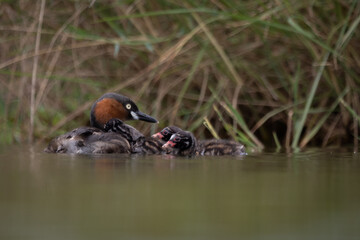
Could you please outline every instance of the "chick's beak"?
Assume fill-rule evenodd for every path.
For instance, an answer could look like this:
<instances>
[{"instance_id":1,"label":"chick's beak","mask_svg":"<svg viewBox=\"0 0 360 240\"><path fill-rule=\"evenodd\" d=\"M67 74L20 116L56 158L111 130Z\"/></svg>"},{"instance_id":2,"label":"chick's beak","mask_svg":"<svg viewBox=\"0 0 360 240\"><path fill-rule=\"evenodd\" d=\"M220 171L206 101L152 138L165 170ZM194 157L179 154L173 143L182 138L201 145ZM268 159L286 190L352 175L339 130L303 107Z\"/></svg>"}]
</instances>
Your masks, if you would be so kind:
<instances>
[{"instance_id":1,"label":"chick's beak","mask_svg":"<svg viewBox=\"0 0 360 240\"><path fill-rule=\"evenodd\" d=\"M167 149L172 148L175 146L175 143L171 141L169 141L165 143L162 147L163 149Z\"/></svg>"},{"instance_id":2,"label":"chick's beak","mask_svg":"<svg viewBox=\"0 0 360 240\"><path fill-rule=\"evenodd\" d=\"M134 120L138 120L154 123L158 123L158 120L157 120L149 115L146 114L139 111L136 112L132 111L131 110L131 115Z\"/></svg>"},{"instance_id":3,"label":"chick's beak","mask_svg":"<svg viewBox=\"0 0 360 240\"><path fill-rule=\"evenodd\" d=\"M163 135L159 132L154 134L153 133L152 138L162 139L163 137Z\"/></svg>"}]
</instances>

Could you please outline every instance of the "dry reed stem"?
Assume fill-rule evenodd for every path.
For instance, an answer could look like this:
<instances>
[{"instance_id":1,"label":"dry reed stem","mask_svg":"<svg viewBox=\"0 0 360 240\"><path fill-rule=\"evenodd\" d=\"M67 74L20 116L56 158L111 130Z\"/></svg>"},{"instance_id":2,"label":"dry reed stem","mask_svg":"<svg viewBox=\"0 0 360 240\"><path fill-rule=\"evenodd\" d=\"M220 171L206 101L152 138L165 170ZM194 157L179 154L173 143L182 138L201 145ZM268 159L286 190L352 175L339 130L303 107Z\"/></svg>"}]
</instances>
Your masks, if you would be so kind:
<instances>
[{"instance_id":1,"label":"dry reed stem","mask_svg":"<svg viewBox=\"0 0 360 240\"><path fill-rule=\"evenodd\" d=\"M0 69L2 69L16 63L23 61L27 59L36 57L41 55L58 52L59 51L65 51L72 50L80 48L92 47L97 46L111 44L111 43L104 41L91 41L87 42L83 42L70 47L58 47L50 50L48 49L43 49L38 51L37 53L33 52L24 54L16 57L0 64Z\"/></svg>"},{"instance_id":2,"label":"dry reed stem","mask_svg":"<svg viewBox=\"0 0 360 240\"><path fill-rule=\"evenodd\" d=\"M134 18L129 18L128 20L133 24L142 37L147 38L147 36L146 32L143 28L143 24L140 19ZM142 4L138 4L138 9L139 7ZM146 23L145 24L146 26Z\"/></svg>"},{"instance_id":3,"label":"dry reed stem","mask_svg":"<svg viewBox=\"0 0 360 240\"><path fill-rule=\"evenodd\" d=\"M96 0L91 0L90 4L89 4L88 8L90 8L95 4Z\"/></svg>"},{"instance_id":4,"label":"dry reed stem","mask_svg":"<svg viewBox=\"0 0 360 240\"><path fill-rule=\"evenodd\" d=\"M359 130L358 128L360 124L360 120L359 123L356 118L357 117L353 117L353 129L354 127L353 133L354 137L353 135L354 141L353 152L356 153L358 152L359 134ZM353 104L354 110L358 117L359 116L360 116L359 102L359 98L356 92L354 92L353 97Z\"/></svg>"},{"instance_id":5,"label":"dry reed stem","mask_svg":"<svg viewBox=\"0 0 360 240\"><path fill-rule=\"evenodd\" d=\"M45 88L47 87L49 79L53 72L60 56L60 51L56 52L55 53L49 64L49 66L45 74L44 78L40 83L40 84L37 96L36 95L35 107L35 111L36 111L43 97L45 92ZM61 40L59 46L64 46L68 36L64 35Z\"/></svg>"},{"instance_id":6,"label":"dry reed stem","mask_svg":"<svg viewBox=\"0 0 360 240\"><path fill-rule=\"evenodd\" d=\"M45 74L45 78L41 81L38 93L36 97L35 112L38 107L45 93L45 88L47 87L49 79L52 74L59 59L61 51L56 51L49 64L49 66ZM51 41L49 48L49 52L48 54L49 56L51 50L52 50L55 43L58 38L64 31L68 25L72 22L86 9L87 9L87 6L83 6L83 7L74 13L60 28L55 34ZM59 47L63 47L68 39L68 35L64 34L61 39L60 42Z\"/></svg>"},{"instance_id":7,"label":"dry reed stem","mask_svg":"<svg viewBox=\"0 0 360 240\"><path fill-rule=\"evenodd\" d=\"M0 26L0 31L6 31L23 32L29 34L29 33L32 34L37 32L37 30L35 30L30 27L25 27L25 28L18 26ZM41 34L46 34L50 35L54 33L51 31L47 31L43 29L41 30ZM34 23L36 23L35 21Z\"/></svg>"},{"instance_id":8,"label":"dry reed stem","mask_svg":"<svg viewBox=\"0 0 360 240\"><path fill-rule=\"evenodd\" d=\"M238 105L238 101L242 85L237 84L234 91L232 99L232 104L234 107L236 109ZM237 128L236 119L233 119L233 129L235 133L237 130Z\"/></svg>"},{"instance_id":9,"label":"dry reed stem","mask_svg":"<svg viewBox=\"0 0 360 240\"><path fill-rule=\"evenodd\" d=\"M17 97L19 102L17 108L15 116L16 121L15 124L17 125L22 113L24 112L24 102L28 102L27 95L23 93L26 91L26 82L28 82L28 77L24 76L23 75L20 79L20 83L17 87L18 92L17 93ZM28 26L29 31L26 32L25 36L21 38L20 43L19 49L26 49L27 44L32 41L32 35L37 31L36 28L38 24L38 21L33 21L29 27ZM21 72L25 72L27 70L26 67L28 65L27 61L21 61L19 65L20 65L20 70ZM17 65L13 65L13 68L16 69ZM20 51L25 53L25 50ZM40 32L43 33L43 31ZM28 110L27 107L26 110Z\"/></svg>"},{"instance_id":10,"label":"dry reed stem","mask_svg":"<svg viewBox=\"0 0 360 240\"><path fill-rule=\"evenodd\" d=\"M192 14L194 18L197 22L210 41L222 59L229 70L235 81L240 87L241 88L244 82L240 76L238 74L235 68L226 54L224 50L210 31L206 26L197 13L193 12L192 13Z\"/></svg>"},{"instance_id":11,"label":"dry reed stem","mask_svg":"<svg viewBox=\"0 0 360 240\"><path fill-rule=\"evenodd\" d=\"M147 28L153 37L154 35L155 39L159 35L155 29L155 28L152 23L152 22L148 16L144 16L144 22ZM140 13L144 14L146 11L141 3L140 5L139 3L138 8L140 11Z\"/></svg>"},{"instance_id":12,"label":"dry reed stem","mask_svg":"<svg viewBox=\"0 0 360 240\"><path fill-rule=\"evenodd\" d=\"M287 128L285 142L285 147L286 149L290 149L290 141L291 141L290 139L292 134L293 124L292 125L293 121L293 112L294 114L293 110L289 110L287 116L288 114L287 123Z\"/></svg>"},{"instance_id":13,"label":"dry reed stem","mask_svg":"<svg viewBox=\"0 0 360 240\"><path fill-rule=\"evenodd\" d=\"M333 135L335 128L340 120L341 118L341 114L338 114L332 122L330 126L327 130L326 134L323 139L322 143L322 147L325 147L327 145L330 138Z\"/></svg>"},{"instance_id":14,"label":"dry reed stem","mask_svg":"<svg viewBox=\"0 0 360 240\"><path fill-rule=\"evenodd\" d=\"M189 121L190 122L192 121L195 115L198 115L199 111L201 106L204 101L207 88L208 88L209 74L209 68L207 67L203 67L204 71L202 83L198 100L198 102L193 112L193 114Z\"/></svg>"},{"instance_id":15,"label":"dry reed stem","mask_svg":"<svg viewBox=\"0 0 360 240\"><path fill-rule=\"evenodd\" d=\"M41 3L39 17L38 29L37 30L35 46L35 56L33 64L32 78L31 83L31 88L30 109L30 121L29 138L29 142L33 141L34 122L35 112L35 94L36 88L35 90L36 84L37 73L38 63L38 57L37 55L39 50L40 44L41 32L45 7L45 0L42 0Z\"/></svg>"},{"instance_id":16,"label":"dry reed stem","mask_svg":"<svg viewBox=\"0 0 360 240\"><path fill-rule=\"evenodd\" d=\"M203 59L205 52L205 48L202 48L197 55L193 64L192 65L192 66L185 81L182 85L181 89L178 95L175 103L173 107L173 112L170 121L174 121L175 117L176 117L180 107L182 103L182 100L185 94L188 89L190 84L192 81L194 77L195 71L196 73L196 68L198 68L202 59Z\"/></svg>"}]
</instances>

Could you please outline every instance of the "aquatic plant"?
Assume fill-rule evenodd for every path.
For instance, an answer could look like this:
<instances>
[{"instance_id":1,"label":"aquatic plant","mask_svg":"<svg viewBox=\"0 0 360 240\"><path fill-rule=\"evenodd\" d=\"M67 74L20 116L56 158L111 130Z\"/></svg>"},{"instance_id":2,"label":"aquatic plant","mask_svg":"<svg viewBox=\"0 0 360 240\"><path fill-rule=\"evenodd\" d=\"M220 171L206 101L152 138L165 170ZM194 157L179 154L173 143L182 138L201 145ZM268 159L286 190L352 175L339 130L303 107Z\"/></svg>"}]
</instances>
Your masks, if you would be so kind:
<instances>
[{"instance_id":1,"label":"aquatic plant","mask_svg":"<svg viewBox=\"0 0 360 240\"><path fill-rule=\"evenodd\" d=\"M143 111L153 115L160 120L159 130L167 125L175 125L193 132L199 139L214 136L234 139L245 143L247 147L262 148L266 146L298 149L308 146L342 146L352 144L358 150L360 113L359 95L360 35L359 31L360 5L358 1L335 0L325 3L318 1L99 1L41 1L36 2L12 1L2 1L0 8L1 33L0 56L0 142L40 141L88 123L90 104L105 92L116 91L133 98ZM146 134L157 129L143 123L133 124Z\"/></svg>"}]
</instances>

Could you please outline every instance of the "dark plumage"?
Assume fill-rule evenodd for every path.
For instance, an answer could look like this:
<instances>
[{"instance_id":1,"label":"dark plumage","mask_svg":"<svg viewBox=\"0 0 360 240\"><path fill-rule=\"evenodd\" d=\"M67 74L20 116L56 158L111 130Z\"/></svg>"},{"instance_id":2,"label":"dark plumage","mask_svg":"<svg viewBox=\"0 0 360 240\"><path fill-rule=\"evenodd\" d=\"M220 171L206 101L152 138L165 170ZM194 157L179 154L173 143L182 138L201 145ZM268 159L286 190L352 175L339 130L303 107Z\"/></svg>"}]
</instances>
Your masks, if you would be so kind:
<instances>
[{"instance_id":1,"label":"dark plumage","mask_svg":"<svg viewBox=\"0 0 360 240\"><path fill-rule=\"evenodd\" d=\"M167 127L166 127L159 132L152 135L153 138L156 138L161 140L165 142L166 142L170 139L172 135L180 131L184 131L180 128L175 126L169 126Z\"/></svg>"},{"instance_id":2,"label":"dark plumage","mask_svg":"<svg viewBox=\"0 0 360 240\"><path fill-rule=\"evenodd\" d=\"M197 141L192 133L185 131L181 130L176 133L172 135L170 139L163 145L163 149L170 151L175 155L184 156L188 156L197 155L197 150L198 148Z\"/></svg>"},{"instance_id":3,"label":"dark plumage","mask_svg":"<svg viewBox=\"0 0 360 240\"><path fill-rule=\"evenodd\" d=\"M131 153L131 147L128 141L123 137L119 134L111 132L104 132L99 129L90 127L79 127L69 132L59 136L50 141L47 147L44 151L50 153L61 153L84 154L94 154L117 153Z\"/></svg>"},{"instance_id":4,"label":"dark plumage","mask_svg":"<svg viewBox=\"0 0 360 240\"><path fill-rule=\"evenodd\" d=\"M123 137L131 144L133 144L135 142L139 141L139 139L144 137L142 133L141 134L138 130L131 126L126 124L122 121L121 120L116 118L111 118L104 126L104 131L106 132L110 132L117 133Z\"/></svg>"},{"instance_id":5,"label":"dark plumage","mask_svg":"<svg viewBox=\"0 0 360 240\"><path fill-rule=\"evenodd\" d=\"M162 148L163 142L157 139L149 137L143 137L143 138L138 140L137 142L132 145L133 147L133 153L148 154L164 154L167 152Z\"/></svg>"},{"instance_id":6,"label":"dark plumage","mask_svg":"<svg viewBox=\"0 0 360 240\"><path fill-rule=\"evenodd\" d=\"M101 153L99 154L112 153L129 153L152 154L161 154L166 151L162 148L163 142L157 139L145 137L136 129L131 126L124 123L118 119L111 119L104 127L104 131L97 128L89 127L80 127L53 139L44 151L51 153L64 153L87 154L94 154Z\"/></svg>"},{"instance_id":7,"label":"dark plumage","mask_svg":"<svg viewBox=\"0 0 360 240\"><path fill-rule=\"evenodd\" d=\"M134 128L128 125L124 124L121 120L117 119L111 119L104 127L105 131L109 131L118 133L124 137L130 144L132 148L132 153L153 154L161 154L165 151L162 148L163 143L161 140L144 136Z\"/></svg>"},{"instance_id":8,"label":"dark plumage","mask_svg":"<svg viewBox=\"0 0 360 240\"><path fill-rule=\"evenodd\" d=\"M163 148L169 151L173 151L174 154L182 156L202 155L209 156L232 155L246 155L245 149L244 145L234 141L226 140L218 140L214 139L210 140L205 140L197 141L193 134L190 132L180 130L173 134L167 143L163 144ZM173 130L176 128L172 128Z\"/></svg>"},{"instance_id":9,"label":"dark plumage","mask_svg":"<svg viewBox=\"0 0 360 240\"><path fill-rule=\"evenodd\" d=\"M242 144L235 141L219 139L212 139L210 140L204 140L198 141L198 145L197 154L199 155L210 156L231 155L246 155L245 146Z\"/></svg>"}]
</instances>

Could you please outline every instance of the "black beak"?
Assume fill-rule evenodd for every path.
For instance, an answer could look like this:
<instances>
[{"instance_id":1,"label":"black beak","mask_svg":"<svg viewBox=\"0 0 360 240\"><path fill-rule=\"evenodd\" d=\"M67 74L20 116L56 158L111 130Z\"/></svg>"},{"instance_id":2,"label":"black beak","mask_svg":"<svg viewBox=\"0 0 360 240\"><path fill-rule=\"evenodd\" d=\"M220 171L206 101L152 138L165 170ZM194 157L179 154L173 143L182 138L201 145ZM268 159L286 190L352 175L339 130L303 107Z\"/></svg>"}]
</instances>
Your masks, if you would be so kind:
<instances>
[{"instance_id":1,"label":"black beak","mask_svg":"<svg viewBox=\"0 0 360 240\"><path fill-rule=\"evenodd\" d=\"M135 112L131 111L131 115L134 120L138 120L154 123L159 123L157 122L159 121L154 118L146 114L139 111Z\"/></svg>"}]
</instances>

